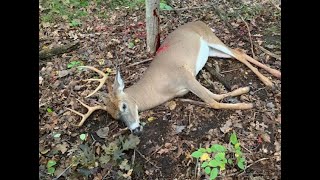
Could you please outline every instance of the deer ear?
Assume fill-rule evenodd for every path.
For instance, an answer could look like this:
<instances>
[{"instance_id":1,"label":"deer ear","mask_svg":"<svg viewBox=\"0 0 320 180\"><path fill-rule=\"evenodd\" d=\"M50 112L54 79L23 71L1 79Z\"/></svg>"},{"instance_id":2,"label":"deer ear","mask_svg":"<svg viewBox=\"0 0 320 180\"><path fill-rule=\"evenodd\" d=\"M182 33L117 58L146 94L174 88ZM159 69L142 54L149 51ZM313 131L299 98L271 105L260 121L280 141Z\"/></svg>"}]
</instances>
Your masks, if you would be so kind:
<instances>
[{"instance_id":1,"label":"deer ear","mask_svg":"<svg viewBox=\"0 0 320 180\"><path fill-rule=\"evenodd\" d=\"M116 93L123 92L124 87L124 83L121 77L120 72L118 69L116 75L115 80L113 86L113 91Z\"/></svg>"}]
</instances>

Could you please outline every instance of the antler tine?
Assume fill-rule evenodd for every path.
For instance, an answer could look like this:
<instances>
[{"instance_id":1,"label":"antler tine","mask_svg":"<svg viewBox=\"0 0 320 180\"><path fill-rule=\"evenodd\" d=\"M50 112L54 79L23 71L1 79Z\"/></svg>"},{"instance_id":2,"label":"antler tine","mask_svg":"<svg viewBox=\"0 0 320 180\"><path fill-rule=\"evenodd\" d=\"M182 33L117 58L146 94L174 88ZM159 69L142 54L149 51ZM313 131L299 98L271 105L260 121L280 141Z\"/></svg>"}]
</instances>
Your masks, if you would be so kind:
<instances>
[{"instance_id":1,"label":"antler tine","mask_svg":"<svg viewBox=\"0 0 320 180\"><path fill-rule=\"evenodd\" d=\"M92 70L96 72L102 76L104 77L100 79L88 79L83 81L99 81L100 83L98 87L91 93L87 96L85 97L87 98L91 96L96 93L99 89L101 89L106 80L107 80L108 76L108 75L101 71L96 68L89 66L78 66L82 68L87 68Z\"/></svg>"},{"instance_id":2,"label":"antler tine","mask_svg":"<svg viewBox=\"0 0 320 180\"><path fill-rule=\"evenodd\" d=\"M67 108L68 110L82 117L82 118L79 124L75 126L81 127L80 126L84 125L83 124L90 115L95 111L100 109L105 110L105 107L100 105L91 107L89 106L77 99L77 101L81 103L82 105L88 109L87 113L85 114L83 114L79 112L69 108Z\"/></svg>"}]
</instances>

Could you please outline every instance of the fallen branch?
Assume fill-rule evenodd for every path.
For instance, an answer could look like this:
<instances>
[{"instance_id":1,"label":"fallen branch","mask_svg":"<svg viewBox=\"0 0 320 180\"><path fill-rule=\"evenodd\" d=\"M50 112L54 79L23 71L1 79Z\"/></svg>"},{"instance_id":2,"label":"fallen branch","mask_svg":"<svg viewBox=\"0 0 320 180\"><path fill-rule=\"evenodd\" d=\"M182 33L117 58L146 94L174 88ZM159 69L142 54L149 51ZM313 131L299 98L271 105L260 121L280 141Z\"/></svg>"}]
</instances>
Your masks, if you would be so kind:
<instances>
[{"instance_id":1,"label":"fallen branch","mask_svg":"<svg viewBox=\"0 0 320 180\"><path fill-rule=\"evenodd\" d=\"M149 59L144 60L130 64L131 65L126 66L127 68L130 67L138 65L149 61L153 60L153 58L149 58Z\"/></svg>"},{"instance_id":2,"label":"fallen branch","mask_svg":"<svg viewBox=\"0 0 320 180\"><path fill-rule=\"evenodd\" d=\"M189 99L185 99L179 98L180 99L176 99L182 102L187 102L192 104L199 105L207 107L211 107L209 105L204 102L197 101Z\"/></svg>"},{"instance_id":3,"label":"fallen branch","mask_svg":"<svg viewBox=\"0 0 320 180\"><path fill-rule=\"evenodd\" d=\"M155 168L159 169L161 168L157 166L145 157L141 152L136 149L135 151L138 152L140 156L146 160L146 162L147 162L154 166Z\"/></svg>"},{"instance_id":4,"label":"fallen branch","mask_svg":"<svg viewBox=\"0 0 320 180\"><path fill-rule=\"evenodd\" d=\"M259 45L258 44L259 49L260 49L265 53L271 56L272 57L277 58L275 59L281 60L281 57L278 55L273 53Z\"/></svg>"},{"instance_id":5,"label":"fallen branch","mask_svg":"<svg viewBox=\"0 0 320 180\"><path fill-rule=\"evenodd\" d=\"M211 67L207 64L206 63L205 68L208 72L209 71L210 74L225 86L225 88L229 91L231 91L231 85L226 81L224 77L213 68Z\"/></svg>"},{"instance_id":6,"label":"fallen branch","mask_svg":"<svg viewBox=\"0 0 320 180\"><path fill-rule=\"evenodd\" d=\"M239 173L238 176L244 173L245 173L246 170L253 165L259 162L264 160L268 160L270 158L262 158L252 163L245 168L243 172Z\"/></svg>"},{"instance_id":7,"label":"fallen branch","mask_svg":"<svg viewBox=\"0 0 320 180\"><path fill-rule=\"evenodd\" d=\"M39 52L39 59L42 60L49 58L53 56L65 53L70 52L78 48L80 44L78 41L77 42L73 42L69 44L65 45L64 45L50 49L46 49Z\"/></svg>"},{"instance_id":8,"label":"fallen branch","mask_svg":"<svg viewBox=\"0 0 320 180\"><path fill-rule=\"evenodd\" d=\"M68 167L55 178L52 180L58 180L60 176L61 177L72 165L71 163Z\"/></svg>"},{"instance_id":9,"label":"fallen branch","mask_svg":"<svg viewBox=\"0 0 320 180\"><path fill-rule=\"evenodd\" d=\"M213 6L214 5L205 5L205 6L192 7L178 8L169 10L165 9L160 11L178 11L191 10L196 9L209 8Z\"/></svg>"},{"instance_id":10,"label":"fallen branch","mask_svg":"<svg viewBox=\"0 0 320 180\"><path fill-rule=\"evenodd\" d=\"M245 20L241 17L242 20L245 24L247 28L249 36L249 39L250 41L252 54L254 59L257 59L254 52L253 48L252 37L251 35L249 26Z\"/></svg>"}]
</instances>

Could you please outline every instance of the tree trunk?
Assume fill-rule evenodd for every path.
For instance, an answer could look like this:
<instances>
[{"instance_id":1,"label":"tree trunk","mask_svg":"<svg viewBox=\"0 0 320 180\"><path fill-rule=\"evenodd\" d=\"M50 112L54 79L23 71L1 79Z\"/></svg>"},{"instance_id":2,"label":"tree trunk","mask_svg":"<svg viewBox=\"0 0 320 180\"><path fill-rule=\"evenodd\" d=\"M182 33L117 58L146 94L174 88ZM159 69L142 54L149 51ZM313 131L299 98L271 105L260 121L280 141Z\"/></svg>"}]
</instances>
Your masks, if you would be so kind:
<instances>
[{"instance_id":1,"label":"tree trunk","mask_svg":"<svg viewBox=\"0 0 320 180\"><path fill-rule=\"evenodd\" d=\"M159 27L160 19L159 14L160 4L160 0L146 0L146 21L147 41L147 52L153 54L155 54L156 50L159 48L160 44L160 36Z\"/></svg>"}]
</instances>

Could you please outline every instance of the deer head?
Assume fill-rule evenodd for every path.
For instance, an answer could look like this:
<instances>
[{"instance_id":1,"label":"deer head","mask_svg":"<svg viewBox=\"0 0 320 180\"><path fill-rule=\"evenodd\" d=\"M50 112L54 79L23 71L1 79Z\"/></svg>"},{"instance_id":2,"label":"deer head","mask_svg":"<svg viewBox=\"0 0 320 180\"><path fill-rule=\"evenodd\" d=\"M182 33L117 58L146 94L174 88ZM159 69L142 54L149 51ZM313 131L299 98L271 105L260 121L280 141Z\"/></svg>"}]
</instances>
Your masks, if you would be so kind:
<instances>
[{"instance_id":1,"label":"deer head","mask_svg":"<svg viewBox=\"0 0 320 180\"><path fill-rule=\"evenodd\" d=\"M82 116L82 121L76 126L81 126L90 115L96 110L101 109L107 111L114 119L119 120L125 123L125 124L130 130L134 134L140 134L142 130L142 126L140 124L138 112L138 107L135 102L135 100L124 92L124 83L121 77L119 69L117 71L114 82L112 86L108 85L108 91L109 91L107 95L102 97L103 105L99 105L97 106L91 107L78 100L80 103L88 109L88 111L86 114L82 114L74 110L67 108L71 111L81 116ZM79 67L91 69L95 71L104 77L100 79L88 79L84 81L99 81L100 83L98 87L90 94L86 97L89 97L96 93L103 85L106 81L108 76L101 71L93 67L87 66L81 66Z\"/></svg>"}]
</instances>

